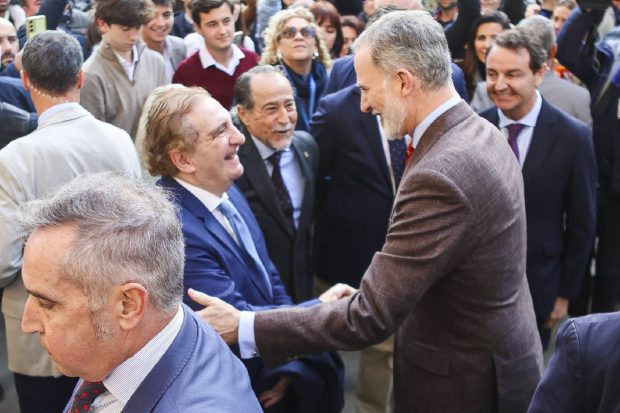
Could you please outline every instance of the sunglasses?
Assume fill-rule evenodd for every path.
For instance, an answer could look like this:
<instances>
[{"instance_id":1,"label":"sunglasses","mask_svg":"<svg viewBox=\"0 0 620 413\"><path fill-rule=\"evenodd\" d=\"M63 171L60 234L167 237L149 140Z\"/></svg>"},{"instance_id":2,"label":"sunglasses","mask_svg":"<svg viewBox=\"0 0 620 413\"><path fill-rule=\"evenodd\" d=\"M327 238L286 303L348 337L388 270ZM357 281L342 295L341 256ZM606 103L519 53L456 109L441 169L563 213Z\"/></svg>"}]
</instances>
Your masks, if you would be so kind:
<instances>
[{"instance_id":1,"label":"sunglasses","mask_svg":"<svg viewBox=\"0 0 620 413\"><path fill-rule=\"evenodd\" d=\"M292 39L297 35L298 29L295 27L285 27L280 33L281 38ZM307 39L316 37L316 32L314 28L310 26L306 26L299 29L300 34Z\"/></svg>"}]
</instances>

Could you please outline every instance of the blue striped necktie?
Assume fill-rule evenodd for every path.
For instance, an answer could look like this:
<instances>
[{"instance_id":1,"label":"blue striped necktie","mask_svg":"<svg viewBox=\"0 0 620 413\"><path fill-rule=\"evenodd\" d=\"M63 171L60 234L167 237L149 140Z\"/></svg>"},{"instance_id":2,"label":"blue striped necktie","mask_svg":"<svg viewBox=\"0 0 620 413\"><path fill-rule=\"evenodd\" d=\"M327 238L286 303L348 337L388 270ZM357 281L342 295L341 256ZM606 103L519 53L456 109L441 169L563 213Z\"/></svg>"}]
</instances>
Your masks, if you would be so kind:
<instances>
[{"instance_id":1,"label":"blue striped necktie","mask_svg":"<svg viewBox=\"0 0 620 413\"><path fill-rule=\"evenodd\" d=\"M271 284L269 276L258 254L256 247L246 224L230 200L226 199L220 203L219 208L222 213L226 218L236 234L238 240L245 251L252 259L256 267L264 278L270 294L271 294Z\"/></svg>"}]
</instances>

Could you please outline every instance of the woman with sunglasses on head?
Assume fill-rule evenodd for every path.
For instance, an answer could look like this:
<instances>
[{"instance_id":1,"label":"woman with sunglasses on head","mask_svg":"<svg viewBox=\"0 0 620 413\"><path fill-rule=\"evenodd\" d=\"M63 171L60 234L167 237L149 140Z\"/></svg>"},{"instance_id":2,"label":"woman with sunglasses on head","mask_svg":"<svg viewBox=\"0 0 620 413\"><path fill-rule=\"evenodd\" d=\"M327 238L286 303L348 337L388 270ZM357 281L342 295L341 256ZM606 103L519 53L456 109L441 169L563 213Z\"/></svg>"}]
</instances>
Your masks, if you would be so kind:
<instances>
[{"instance_id":1,"label":"woman with sunglasses on head","mask_svg":"<svg viewBox=\"0 0 620 413\"><path fill-rule=\"evenodd\" d=\"M311 118L325 89L328 78L327 69L331 67L331 60L329 52L319 33L319 27L315 22L313 15L306 8L294 8L280 11L273 16L265 32L265 47L261 59L261 64L281 65L294 88L295 99L298 115L296 130L309 131Z\"/></svg>"}]
</instances>

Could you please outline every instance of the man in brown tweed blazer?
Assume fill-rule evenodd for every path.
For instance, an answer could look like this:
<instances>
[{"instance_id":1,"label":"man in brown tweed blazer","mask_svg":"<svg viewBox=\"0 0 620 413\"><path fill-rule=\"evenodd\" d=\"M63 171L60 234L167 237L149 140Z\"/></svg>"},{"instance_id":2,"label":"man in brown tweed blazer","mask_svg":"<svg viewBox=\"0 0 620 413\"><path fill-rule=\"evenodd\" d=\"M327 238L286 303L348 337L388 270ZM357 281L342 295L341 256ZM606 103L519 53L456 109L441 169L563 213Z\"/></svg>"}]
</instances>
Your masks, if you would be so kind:
<instances>
[{"instance_id":1,"label":"man in brown tweed blazer","mask_svg":"<svg viewBox=\"0 0 620 413\"><path fill-rule=\"evenodd\" d=\"M541 347L525 273L526 234L523 186L519 165L502 135L460 100L450 81L450 56L442 29L427 12L392 12L370 27L356 43L355 66L362 95L362 110L381 114L386 136L412 135L413 154L402 179L394 205L386 242L381 252L375 255L361 283L359 292L347 298L309 308L242 314L205 295L192 293L195 299L207 306L201 313L229 342L239 341L245 355L259 354L265 362L276 365L296 356L330 349L353 350L377 343L396 331L394 363L395 412L525 412L542 371Z\"/></svg>"}]
</instances>

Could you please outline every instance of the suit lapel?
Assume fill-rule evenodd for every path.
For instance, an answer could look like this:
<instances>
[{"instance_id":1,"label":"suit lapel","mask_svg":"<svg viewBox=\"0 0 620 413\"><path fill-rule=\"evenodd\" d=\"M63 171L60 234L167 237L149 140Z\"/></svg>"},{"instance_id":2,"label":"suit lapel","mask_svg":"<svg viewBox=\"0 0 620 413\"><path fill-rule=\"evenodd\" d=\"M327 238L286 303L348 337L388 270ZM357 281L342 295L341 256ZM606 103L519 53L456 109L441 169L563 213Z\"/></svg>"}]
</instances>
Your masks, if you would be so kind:
<instances>
[{"instance_id":1,"label":"suit lapel","mask_svg":"<svg viewBox=\"0 0 620 413\"><path fill-rule=\"evenodd\" d=\"M159 402L162 396L177 378L189 361L196 346L199 328L195 328L195 321L188 312L187 307L183 304L182 309L184 312L184 320L180 330L168 349L142 382L133 394L123 409L125 413L136 412L151 412Z\"/></svg>"},{"instance_id":2,"label":"suit lapel","mask_svg":"<svg viewBox=\"0 0 620 413\"><path fill-rule=\"evenodd\" d=\"M245 144L241 146L239 150L244 168L244 174L246 178L251 184L269 212L280 226L282 226L291 237L294 237L294 232L283 213L270 177L267 172L264 162L254 142L245 129L244 134L247 138Z\"/></svg>"},{"instance_id":3,"label":"suit lapel","mask_svg":"<svg viewBox=\"0 0 620 413\"><path fill-rule=\"evenodd\" d=\"M163 177L161 180L162 186L171 190L180 204L195 216L203 221L205 228L213 237L234 254L236 258L245 263L246 263L240 252L240 248L224 228L208 209L191 193L172 178Z\"/></svg>"},{"instance_id":4,"label":"suit lapel","mask_svg":"<svg viewBox=\"0 0 620 413\"><path fill-rule=\"evenodd\" d=\"M407 170L418 162L448 130L463 121L474 113L471 109L465 102L461 101L461 102L452 107L442 114L432 122L422 136L418 144L413 153L412 158L405 170Z\"/></svg>"},{"instance_id":5,"label":"suit lapel","mask_svg":"<svg viewBox=\"0 0 620 413\"><path fill-rule=\"evenodd\" d=\"M192 194L173 179L162 177L161 182L162 186L171 190L180 204L195 216L203 221L205 228L211 235L234 255L245 267L254 268L253 272L258 271L252 259L247 253L243 253L241 248L208 209ZM247 219L233 186L227 191L231 201L241 215L253 236L250 224ZM266 299L271 300L268 289L270 286L265 286L263 280L256 279L257 277L250 276L251 281L255 285L257 289Z\"/></svg>"},{"instance_id":6,"label":"suit lapel","mask_svg":"<svg viewBox=\"0 0 620 413\"><path fill-rule=\"evenodd\" d=\"M304 191L303 196L298 228L306 228L307 224L310 220L313 212L311 208L313 201L315 185L314 182L315 177L310 168L309 159L310 155L300 142L294 137L291 145L295 156L301 167L302 173L305 179Z\"/></svg>"},{"instance_id":7,"label":"suit lapel","mask_svg":"<svg viewBox=\"0 0 620 413\"><path fill-rule=\"evenodd\" d=\"M550 149L557 139L557 135L554 131L553 124L553 115L547 102L543 99L541 109L533 132L532 139L523 167L523 172L524 186L526 187L533 177L537 175L537 172L543 163Z\"/></svg>"}]
</instances>

